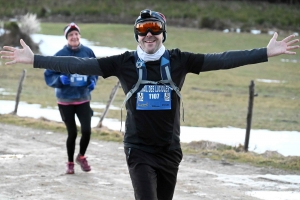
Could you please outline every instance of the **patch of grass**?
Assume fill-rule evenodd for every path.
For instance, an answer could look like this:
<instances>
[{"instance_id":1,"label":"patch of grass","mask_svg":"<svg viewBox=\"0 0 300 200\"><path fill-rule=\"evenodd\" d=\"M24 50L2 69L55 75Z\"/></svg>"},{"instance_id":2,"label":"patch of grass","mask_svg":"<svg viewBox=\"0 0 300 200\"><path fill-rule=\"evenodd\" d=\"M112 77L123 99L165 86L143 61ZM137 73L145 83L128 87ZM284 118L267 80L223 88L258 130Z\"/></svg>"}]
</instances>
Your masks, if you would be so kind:
<instances>
[{"instance_id":1,"label":"patch of grass","mask_svg":"<svg viewBox=\"0 0 300 200\"><path fill-rule=\"evenodd\" d=\"M299 172L300 168L300 156L291 156L285 157L281 155L276 152L266 152L263 154L259 154L252 152L244 152L242 144L237 147L232 147L227 145L206 141L198 141L200 142L183 143L182 148L184 153L187 154L199 155L200 157L211 158L209 159L224 161L229 164L240 163L246 163L254 166L263 167L268 167L280 169L289 171L294 172Z\"/></svg>"},{"instance_id":2,"label":"patch of grass","mask_svg":"<svg viewBox=\"0 0 300 200\"><path fill-rule=\"evenodd\" d=\"M285 157L275 152L261 154L257 154L253 152L243 152L243 146L234 147L222 144L206 141L197 141L199 142L182 143L182 149L184 154L186 155L190 154L197 155L204 158L209 158L215 160L226 160L226 162L231 164L238 163L246 163L254 166L263 167L270 167L295 172L300 170L300 157L294 156ZM4 115L0 115L0 123L5 123L10 124L37 129L47 130L62 134L66 134L66 129L64 124L59 122L50 121L46 119L42 118L37 119L26 117L19 117L15 115L6 114ZM107 141L117 142L121 143L123 140L123 134L117 131L114 131L104 128L99 129L95 128L92 129L92 139L102 140ZM80 134L80 127L78 127L78 131Z\"/></svg>"},{"instance_id":3,"label":"patch of grass","mask_svg":"<svg viewBox=\"0 0 300 200\"><path fill-rule=\"evenodd\" d=\"M48 120L44 118L34 119L35 118L25 117L20 117L15 115L9 114L5 114L1 115L0 113L0 123L4 123L11 124L23 127L27 127L37 129L42 129L52 131L57 133L61 133L66 134L66 128L64 124L65 123L56 122ZM121 132L110 130L104 127L105 128L92 128L92 133L91 138L100 140L118 142L122 142L123 140L123 135ZM80 128L78 125L78 134L80 134Z\"/></svg>"},{"instance_id":4,"label":"patch of grass","mask_svg":"<svg viewBox=\"0 0 300 200\"><path fill-rule=\"evenodd\" d=\"M300 72L297 67L300 60L300 54L298 49L296 55L286 55L270 58L269 62L246 66L230 70L206 72L199 75L188 74L181 92L183 98L185 113L185 120L182 125L189 126L212 127L225 127L229 126L241 128L246 128L246 119L248 106L249 86L251 80L255 81L255 92L259 94L254 100L252 129L263 129L289 131L300 131L300 113L296 111L300 109ZM220 52L228 50L247 49L266 46L271 37L269 34L254 35L246 33L224 33L216 31L172 27L168 26L168 37L165 43L166 49L179 48L183 51L189 51L199 53L207 53ZM57 105L54 93L54 89L49 87L45 84L43 74L44 70L34 69L30 66L26 65L5 66L1 60L0 87L13 94L0 96L0 100L14 100L22 69L27 69L27 76L25 80L21 97L21 101L40 104L44 107L53 107ZM103 24L80 24L82 37L95 42L99 42L101 46L106 46L132 49L136 48L131 25ZM100 77L97 85L92 94L92 102L107 103L111 90L118 81L115 77L104 79ZM49 34L62 35L63 23L42 23L42 34ZM113 103L114 106L121 107L125 95L120 87ZM110 110L107 117L121 119L119 110ZM281 81L281 83L270 83L258 82L257 79L268 79ZM95 109L96 115L101 115L104 109ZM298 62L282 62L281 59L288 59ZM279 35L278 39L282 39L287 35Z\"/></svg>"}]
</instances>

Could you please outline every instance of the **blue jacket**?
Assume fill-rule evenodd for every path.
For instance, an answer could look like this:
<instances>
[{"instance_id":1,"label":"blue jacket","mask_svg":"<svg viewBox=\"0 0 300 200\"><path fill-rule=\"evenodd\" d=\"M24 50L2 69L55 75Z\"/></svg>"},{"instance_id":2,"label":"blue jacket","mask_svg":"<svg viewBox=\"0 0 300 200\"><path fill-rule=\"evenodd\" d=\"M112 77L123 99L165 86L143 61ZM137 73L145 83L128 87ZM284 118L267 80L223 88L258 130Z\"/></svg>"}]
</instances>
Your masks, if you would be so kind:
<instances>
[{"instance_id":1,"label":"blue jacket","mask_svg":"<svg viewBox=\"0 0 300 200\"><path fill-rule=\"evenodd\" d=\"M50 70L45 70L44 75L45 81L48 86L55 88L55 92L58 102L73 102L89 100L91 99L90 91L88 88L88 84L89 86L92 80L97 84L98 76L90 76L74 75L57 72ZM79 48L74 50L75 49L71 49L68 45L65 45L61 50L57 52L54 56L70 56L81 57L96 58L96 57L93 51L89 48L81 44L80 44ZM73 84L67 85L63 85L61 81L60 82L60 77L61 75L65 75L72 79L71 77L76 76L80 76L80 78L86 80L85 84L80 84L84 86L70 86Z\"/></svg>"}]
</instances>

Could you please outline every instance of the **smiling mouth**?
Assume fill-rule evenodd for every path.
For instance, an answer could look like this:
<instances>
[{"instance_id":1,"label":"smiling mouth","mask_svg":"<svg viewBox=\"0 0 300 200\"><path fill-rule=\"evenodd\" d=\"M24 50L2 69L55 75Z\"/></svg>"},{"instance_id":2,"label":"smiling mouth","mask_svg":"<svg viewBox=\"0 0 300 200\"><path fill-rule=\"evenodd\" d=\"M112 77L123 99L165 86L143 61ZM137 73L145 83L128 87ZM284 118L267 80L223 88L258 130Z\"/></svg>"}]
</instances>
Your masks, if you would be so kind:
<instances>
[{"instance_id":1,"label":"smiling mouth","mask_svg":"<svg viewBox=\"0 0 300 200\"><path fill-rule=\"evenodd\" d=\"M156 41L154 40L147 40L143 42L147 43L154 43Z\"/></svg>"}]
</instances>

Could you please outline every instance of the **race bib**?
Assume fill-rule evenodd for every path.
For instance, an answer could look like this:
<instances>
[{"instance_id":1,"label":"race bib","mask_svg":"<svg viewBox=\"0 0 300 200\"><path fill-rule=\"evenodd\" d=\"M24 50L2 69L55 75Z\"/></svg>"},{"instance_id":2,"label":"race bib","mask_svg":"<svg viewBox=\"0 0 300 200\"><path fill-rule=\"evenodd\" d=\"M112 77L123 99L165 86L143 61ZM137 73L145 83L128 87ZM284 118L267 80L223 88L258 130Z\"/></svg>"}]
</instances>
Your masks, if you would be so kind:
<instances>
[{"instance_id":1,"label":"race bib","mask_svg":"<svg viewBox=\"0 0 300 200\"><path fill-rule=\"evenodd\" d=\"M145 85L137 94L137 98L136 109L139 110L170 110L171 108L171 94L172 90L173 89L168 86L164 85Z\"/></svg>"},{"instance_id":2,"label":"race bib","mask_svg":"<svg viewBox=\"0 0 300 200\"><path fill-rule=\"evenodd\" d=\"M77 87L82 86L86 86L87 84L87 80L88 76L87 75L71 74L70 77L70 86L74 86Z\"/></svg>"}]
</instances>

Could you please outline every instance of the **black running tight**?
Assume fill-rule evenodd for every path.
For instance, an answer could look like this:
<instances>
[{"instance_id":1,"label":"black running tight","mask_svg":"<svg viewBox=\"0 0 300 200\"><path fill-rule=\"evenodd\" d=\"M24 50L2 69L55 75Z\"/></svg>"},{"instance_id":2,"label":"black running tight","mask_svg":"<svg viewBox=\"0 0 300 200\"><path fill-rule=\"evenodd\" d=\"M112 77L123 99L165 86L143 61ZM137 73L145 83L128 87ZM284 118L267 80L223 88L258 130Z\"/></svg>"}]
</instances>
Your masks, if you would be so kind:
<instances>
[{"instance_id":1,"label":"black running tight","mask_svg":"<svg viewBox=\"0 0 300 200\"><path fill-rule=\"evenodd\" d=\"M90 102L87 102L82 104L76 105L62 105L58 104L59 109L62 119L63 120L65 124L67 129L68 135L66 143L68 158L69 163L74 161L74 155L76 143L77 133L77 128L75 118L76 114L80 122L81 128L81 132L82 136L79 143L80 147L79 152L81 155L85 155L85 153L89 144L91 132L91 123L92 111L90 107Z\"/></svg>"}]
</instances>

